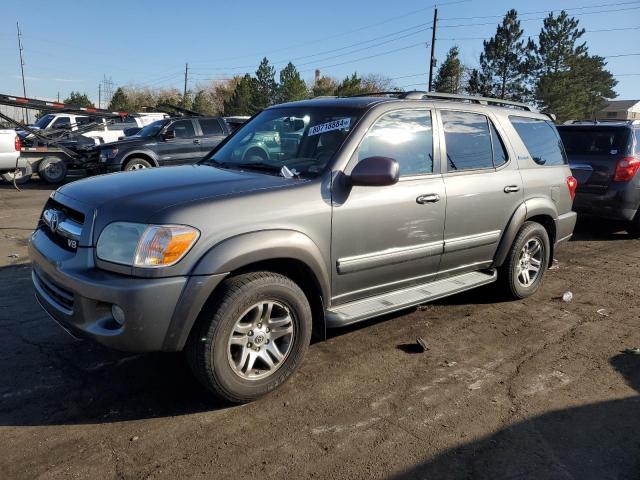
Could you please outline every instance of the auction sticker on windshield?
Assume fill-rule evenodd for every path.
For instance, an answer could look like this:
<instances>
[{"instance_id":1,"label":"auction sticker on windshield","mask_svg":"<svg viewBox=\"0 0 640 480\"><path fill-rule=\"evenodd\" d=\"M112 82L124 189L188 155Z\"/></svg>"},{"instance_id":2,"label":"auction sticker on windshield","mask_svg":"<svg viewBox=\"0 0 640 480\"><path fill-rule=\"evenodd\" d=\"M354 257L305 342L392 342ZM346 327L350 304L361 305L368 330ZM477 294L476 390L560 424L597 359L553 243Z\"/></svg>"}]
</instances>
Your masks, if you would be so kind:
<instances>
[{"instance_id":1,"label":"auction sticker on windshield","mask_svg":"<svg viewBox=\"0 0 640 480\"><path fill-rule=\"evenodd\" d=\"M330 131L347 129L349 128L351 119L349 118L344 118L328 122L311 127L309 131L308 136L312 136L316 135Z\"/></svg>"}]
</instances>

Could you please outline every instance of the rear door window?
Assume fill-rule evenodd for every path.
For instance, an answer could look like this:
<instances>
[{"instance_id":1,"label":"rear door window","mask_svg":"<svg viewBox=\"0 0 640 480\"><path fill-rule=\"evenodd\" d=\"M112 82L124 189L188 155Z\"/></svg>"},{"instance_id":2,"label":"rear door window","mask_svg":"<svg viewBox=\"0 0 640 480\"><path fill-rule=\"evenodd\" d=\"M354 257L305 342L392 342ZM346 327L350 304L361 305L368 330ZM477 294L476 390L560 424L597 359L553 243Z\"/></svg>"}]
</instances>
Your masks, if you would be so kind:
<instances>
[{"instance_id":1,"label":"rear door window","mask_svg":"<svg viewBox=\"0 0 640 480\"><path fill-rule=\"evenodd\" d=\"M208 135L222 135L223 131L221 126L217 119L199 119L198 121L200 125L203 135L207 136Z\"/></svg>"},{"instance_id":2,"label":"rear door window","mask_svg":"<svg viewBox=\"0 0 640 480\"><path fill-rule=\"evenodd\" d=\"M487 117L477 113L441 110L446 147L448 172L493 168L494 164L491 134Z\"/></svg>"},{"instance_id":3,"label":"rear door window","mask_svg":"<svg viewBox=\"0 0 640 480\"><path fill-rule=\"evenodd\" d=\"M60 117L55 120L51 126L53 128L70 128L71 122L69 117Z\"/></svg>"},{"instance_id":4,"label":"rear door window","mask_svg":"<svg viewBox=\"0 0 640 480\"><path fill-rule=\"evenodd\" d=\"M562 145L562 142L554 126L548 121L540 119L518 116L510 116L509 118L513 126L519 135L532 158L537 164L547 166L562 165L567 163L566 155Z\"/></svg>"}]
</instances>

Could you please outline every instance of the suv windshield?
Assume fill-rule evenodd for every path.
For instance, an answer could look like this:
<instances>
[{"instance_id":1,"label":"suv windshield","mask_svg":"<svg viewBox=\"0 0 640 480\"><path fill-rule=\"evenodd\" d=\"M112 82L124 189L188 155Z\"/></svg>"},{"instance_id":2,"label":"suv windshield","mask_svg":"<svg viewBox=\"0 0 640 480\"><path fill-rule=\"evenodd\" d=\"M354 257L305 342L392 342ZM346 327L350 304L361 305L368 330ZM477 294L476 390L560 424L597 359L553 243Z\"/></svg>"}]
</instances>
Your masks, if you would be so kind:
<instances>
[{"instance_id":1,"label":"suv windshield","mask_svg":"<svg viewBox=\"0 0 640 480\"><path fill-rule=\"evenodd\" d=\"M251 169L286 176L314 176L322 171L342 144L359 119L359 112L349 109L306 106L298 107L267 109L245 124L218 150L202 162L226 168Z\"/></svg>"},{"instance_id":2,"label":"suv windshield","mask_svg":"<svg viewBox=\"0 0 640 480\"><path fill-rule=\"evenodd\" d=\"M135 136L142 137L146 137L153 136L157 135L166 123L166 120L158 120L142 128Z\"/></svg>"},{"instance_id":3,"label":"suv windshield","mask_svg":"<svg viewBox=\"0 0 640 480\"><path fill-rule=\"evenodd\" d=\"M48 114L39 118L33 125L36 127L40 129L45 129L50 122L52 121L55 116L54 114Z\"/></svg>"},{"instance_id":4,"label":"suv windshield","mask_svg":"<svg viewBox=\"0 0 640 480\"><path fill-rule=\"evenodd\" d=\"M568 155L609 155L626 154L630 138L628 129L624 127L567 127L559 126L558 130Z\"/></svg>"}]
</instances>

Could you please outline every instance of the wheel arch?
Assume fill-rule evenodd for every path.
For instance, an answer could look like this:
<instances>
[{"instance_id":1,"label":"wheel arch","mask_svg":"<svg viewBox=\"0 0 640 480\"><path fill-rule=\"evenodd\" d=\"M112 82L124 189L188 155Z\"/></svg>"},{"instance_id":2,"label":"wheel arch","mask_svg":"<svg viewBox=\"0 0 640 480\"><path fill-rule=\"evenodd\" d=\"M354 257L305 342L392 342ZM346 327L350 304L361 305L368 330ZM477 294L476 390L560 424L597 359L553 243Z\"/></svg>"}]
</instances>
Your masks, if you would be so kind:
<instances>
[{"instance_id":1,"label":"wheel arch","mask_svg":"<svg viewBox=\"0 0 640 480\"><path fill-rule=\"evenodd\" d=\"M494 267L499 267L503 265L505 261L518 232L526 221L533 221L542 225L548 233L550 244L549 266L552 266L556 236L556 226L555 219L558 218L558 212L552 200L540 197L529 199L520 204L511 217L504 231L494 258Z\"/></svg>"},{"instance_id":2,"label":"wheel arch","mask_svg":"<svg viewBox=\"0 0 640 480\"><path fill-rule=\"evenodd\" d=\"M121 161L121 168L124 168L127 162L134 158L141 158L146 160L150 162L153 166L158 167L159 165L158 161L155 155L151 152L143 150L137 150L129 152L128 151Z\"/></svg>"},{"instance_id":3,"label":"wheel arch","mask_svg":"<svg viewBox=\"0 0 640 480\"><path fill-rule=\"evenodd\" d=\"M184 290L173 318L164 348L171 351L182 350L200 313L208 302L213 301L221 290L224 279L234 275L255 271L270 271L287 276L297 283L304 292L310 304L313 315L313 333L315 338L324 339L326 335L325 307L330 297L329 274L319 248L309 237L300 232L289 230L270 230L243 234L228 239L212 247L198 262L190 274L194 292ZM207 280L212 278L212 286L207 288Z\"/></svg>"}]
</instances>

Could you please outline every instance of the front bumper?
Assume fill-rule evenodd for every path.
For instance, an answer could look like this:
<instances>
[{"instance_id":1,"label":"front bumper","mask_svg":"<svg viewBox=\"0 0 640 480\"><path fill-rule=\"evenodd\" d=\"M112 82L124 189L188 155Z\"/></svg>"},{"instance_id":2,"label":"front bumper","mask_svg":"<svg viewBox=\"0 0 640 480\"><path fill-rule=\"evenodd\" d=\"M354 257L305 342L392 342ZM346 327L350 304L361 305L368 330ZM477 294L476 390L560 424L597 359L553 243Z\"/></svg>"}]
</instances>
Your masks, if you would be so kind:
<instances>
[{"instance_id":1,"label":"front bumper","mask_svg":"<svg viewBox=\"0 0 640 480\"><path fill-rule=\"evenodd\" d=\"M93 249L80 247L75 255L52 242L37 229L29 244L29 253L32 260L32 277L37 299L48 314L74 336L91 339L107 347L127 352L173 351L182 349L192 325L207 297L224 276L196 277L136 278L100 270L93 266ZM110 312L114 304L122 308L125 314L125 321L123 325L117 323Z\"/></svg>"}]
</instances>

